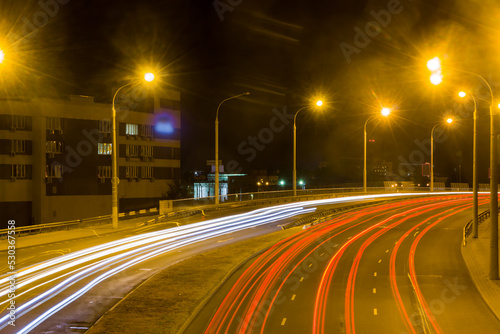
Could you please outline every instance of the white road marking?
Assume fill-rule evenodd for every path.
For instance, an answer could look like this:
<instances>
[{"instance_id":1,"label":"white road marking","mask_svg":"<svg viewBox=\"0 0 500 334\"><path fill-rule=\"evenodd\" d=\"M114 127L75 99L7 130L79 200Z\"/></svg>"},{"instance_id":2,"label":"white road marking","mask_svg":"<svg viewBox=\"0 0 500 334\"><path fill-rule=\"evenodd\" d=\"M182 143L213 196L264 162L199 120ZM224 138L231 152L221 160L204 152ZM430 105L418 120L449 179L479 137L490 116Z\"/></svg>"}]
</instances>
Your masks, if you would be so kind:
<instances>
[{"instance_id":1,"label":"white road marking","mask_svg":"<svg viewBox=\"0 0 500 334\"><path fill-rule=\"evenodd\" d=\"M292 294L291 300L293 301L296 297L295 293L293 296Z\"/></svg>"},{"instance_id":2,"label":"white road marking","mask_svg":"<svg viewBox=\"0 0 500 334\"><path fill-rule=\"evenodd\" d=\"M374 315L377 315L377 308L374 308Z\"/></svg>"},{"instance_id":3,"label":"white road marking","mask_svg":"<svg viewBox=\"0 0 500 334\"><path fill-rule=\"evenodd\" d=\"M312 263L308 265L310 266L308 267L312 267Z\"/></svg>"},{"instance_id":4,"label":"white road marking","mask_svg":"<svg viewBox=\"0 0 500 334\"><path fill-rule=\"evenodd\" d=\"M389 250L390 249L386 250L386 253L390 252L389 251Z\"/></svg>"},{"instance_id":5,"label":"white road marking","mask_svg":"<svg viewBox=\"0 0 500 334\"><path fill-rule=\"evenodd\" d=\"M377 262L380 263L382 262L382 259L381 259Z\"/></svg>"},{"instance_id":6,"label":"white road marking","mask_svg":"<svg viewBox=\"0 0 500 334\"><path fill-rule=\"evenodd\" d=\"M378 276L377 275L377 272L374 272L374 277Z\"/></svg>"},{"instance_id":7,"label":"white road marking","mask_svg":"<svg viewBox=\"0 0 500 334\"><path fill-rule=\"evenodd\" d=\"M375 295L376 291L376 288L373 288L373 292Z\"/></svg>"},{"instance_id":8,"label":"white road marking","mask_svg":"<svg viewBox=\"0 0 500 334\"><path fill-rule=\"evenodd\" d=\"M230 239L218 240L217 243L220 243L228 241L233 239L235 238L228 238Z\"/></svg>"},{"instance_id":9,"label":"white road marking","mask_svg":"<svg viewBox=\"0 0 500 334\"><path fill-rule=\"evenodd\" d=\"M325 254L323 253L321 254L319 255L322 256Z\"/></svg>"},{"instance_id":10,"label":"white road marking","mask_svg":"<svg viewBox=\"0 0 500 334\"><path fill-rule=\"evenodd\" d=\"M420 231L417 231L414 235L415 238L416 236Z\"/></svg>"},{"instance_id":11,"label":"white road marking","mask_svg":"<svg viewBox=\"0 0 500 334\"><path fill-rule=\"evenodd\" d=\"M304 279L304 277L301 277L300 281L301 283Z\"/></svg>"},{"instance_id":12,"label":"white road marking","mask_svg":"<svg viewBox=\"0 0 500 334\"><path fill-rule=\"evenodd\" d=\"M287 318L283 318L282 323L281 321L281 326L284 326L286 322Z\"/></svg>"}]
</instances>

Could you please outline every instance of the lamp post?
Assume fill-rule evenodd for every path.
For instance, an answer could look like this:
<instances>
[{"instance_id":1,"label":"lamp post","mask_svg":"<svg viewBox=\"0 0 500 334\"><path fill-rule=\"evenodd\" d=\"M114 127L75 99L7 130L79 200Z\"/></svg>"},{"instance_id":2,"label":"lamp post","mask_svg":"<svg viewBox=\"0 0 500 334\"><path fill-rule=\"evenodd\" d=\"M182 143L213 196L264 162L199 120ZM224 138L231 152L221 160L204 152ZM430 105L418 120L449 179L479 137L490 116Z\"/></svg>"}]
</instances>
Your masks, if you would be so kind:
<instances>
[{"instance_id":1,"label":"lamp post","mask_svg":"<svg viewBox=\"0 0 500 334\"><path fill-rule=\"evenodd\" d=\"M117 170L117 149L116 126L116 117L115 100L118 94L122 89L135 83L136 82L130 82L118 88L113 97L112 104L112 180L111 178L112 186L112 225L114 229L118 229L118 186L119 180ZM144 75L144 81L150 82L154 80L154 76L151 72Z\"/></svg>"},{"instance_id":2,"label":"lamp post","mask_svg":"<svg viewBox=\"0 0 500 334\"><path fill-rule=\"evenodd\" d=\"M363 190L365 194L367 191L367 130L366 130L368 122L373 119L376 115L373 115L368 118L364 124L364 156L363 163L364 161L363 168ZM381 115L385 117L389 116L389 115L391 111L389 108L382 108L381 113Z\"/></svg>"},{"instance_id":3,"label":"lamp post","mask_svg":"<svg viewBox=\"0 0 500 334\"><path fill-rule=\"evenodd\" d=\"M434 136L433 138L434 129L439 126L443 124L441 123L439 123L435 125L434 126L431 130L431 154L430 173L430 190L431 192L434 191L434 157L433 159L434 153ZM449 118L445 121L449 124L450 124L454 121L450 118Z\"/></svg>"},{"instance_id":4,"label":"lamp post","mask_svg":"<svg viewBox=\"0 0 500 334\"><path fill-rule=\"evenodd\" d=\"M493 102L494 98L493 92L490 85L482 76L472 72L460 69L446 67L451 70L473 76L481 80L489 89L491 101L490 102L490 267L489 278L492 280L499 280L498 245L498 185L497 146L496 129L494 125L495 117ZM433 73L431 76L431 82L436 85L442 81L442 77L441 70L442 66L439 58L435 57L427 62L428 69Z\"/></svg>"},{"instance_id":5,"label":"lamp post","mask_svg":"<svg viewBox=\"0 0 500 334\"><path fill-rule=\"evenodd\" d=\"M250 95L250 92L244 92L246 93L238 94L238 95L227 98L220 102L217 108L216 114L215 125L215 188L214 186L215 205L219 204L219 165L218 138L218 123L219 125L218 116L219 110L222 104L227 101L233 99L246 95Z\"/></svg>"},{"instance_id":6,"label":"lamp post","mask_svg":"<svg viewBox=\"0 0 500 334\"><path fill-rule=\"evenodd\" d=\"M297 196L297 190L296 169L296 120L297 116L301 110L308 108L310 106L306 106L301 108L295 113L294 119L293 130L293 181L292 179L293 187L293 197ZM316 102L316 106L321 107L323 104L322 100L319 100Z\"/></svg>"},{"instance_id":7,"label":"lamp post","mask_svg":"<svg viewBox=\"0 0 500 334\"><path fill-rule=\"evenodd\" d=\"M473 120L473 234L473 238L478 238L478 190L477 169L476 163L477 153L477 104L475 96L471 94L474 103ZM460 97L463 98L468 94L462 91L458 93Z\"/></svg>"}]
</instances>

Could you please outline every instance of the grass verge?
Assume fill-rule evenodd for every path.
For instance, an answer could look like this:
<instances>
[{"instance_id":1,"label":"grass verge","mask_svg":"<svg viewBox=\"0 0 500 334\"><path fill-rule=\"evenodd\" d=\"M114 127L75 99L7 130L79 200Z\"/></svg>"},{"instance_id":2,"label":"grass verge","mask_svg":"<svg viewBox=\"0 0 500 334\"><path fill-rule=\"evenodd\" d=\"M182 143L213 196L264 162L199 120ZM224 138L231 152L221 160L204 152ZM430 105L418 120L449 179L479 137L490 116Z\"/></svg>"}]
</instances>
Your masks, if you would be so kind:
<instances>
[{"instance_id":1,"label":"grass verge","mask_svg":"<svg viewBox=\"0 0 500 334\"><path fill-rule=\"evenodd\" d=\"M198 255L166 268L146 281L108 312L89 330L86 334L111 333L176 333L187 320L196 308L213 290L226 275L230 271L251 255L268 247L285 238L297 233L300 229L295 228L276 232L270 234L232 244Z\"/></svg>"}]
</instances>

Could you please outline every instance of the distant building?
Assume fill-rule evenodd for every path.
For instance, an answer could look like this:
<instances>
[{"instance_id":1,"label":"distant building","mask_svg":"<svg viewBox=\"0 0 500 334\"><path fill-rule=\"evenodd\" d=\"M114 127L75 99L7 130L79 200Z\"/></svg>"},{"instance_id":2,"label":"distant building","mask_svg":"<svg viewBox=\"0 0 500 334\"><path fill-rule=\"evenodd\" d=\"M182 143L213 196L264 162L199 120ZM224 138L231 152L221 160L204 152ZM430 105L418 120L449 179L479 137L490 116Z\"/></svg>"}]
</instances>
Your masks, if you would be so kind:
<instances>
[{"instance_id":1,"label":"distant building","mask_svg":"<svg viewBox=\"0 0 500 334\"><path fill-rule=\"evenodd\" d=\"M238 174L224 173L224 165L219 165L219 193L221 201L227 200L227 195L231 193L235 193L239 192L238 186L240 183L235 181L247 175L245 174ZM215 165L212 165L211 173L208 174L206 180L197 182L195 182L193 188L194 194L194 198L197 199L207 197L215 196Z\"/></svg>"},{"instance_id":2,"label":"distant building","mask_svg":"<svg viewBox=\"0 0 500 334\"><path fill-rule=\"evenodd\" d=\"M380 160L377 160L373 161L372 169L375 175L382 177L389 176L393 175L393 163L390 161Z\"/></svg>"},{"instance_id":3,"label":"distant building","mask_svg":"<svg viewBox=\"0 0 500 334\"><path fill-rule=\"evenodd\" d=\"M111 184L112 124L111 120L112 108L110 104L94 103L92 97L72 96L68 99L38 99L0 100L0 200L0 215L3 223L14 218L18 226L92 217L111 213ZM161 98L146 98L138 105L128 103L129 108L137 111L121 111L117 103L117 131L119 183L119 212L157 206L157 200L166 194L172 181L180 178L180 93L176 91L166 91Z\"/></svg>"}]
</instances>

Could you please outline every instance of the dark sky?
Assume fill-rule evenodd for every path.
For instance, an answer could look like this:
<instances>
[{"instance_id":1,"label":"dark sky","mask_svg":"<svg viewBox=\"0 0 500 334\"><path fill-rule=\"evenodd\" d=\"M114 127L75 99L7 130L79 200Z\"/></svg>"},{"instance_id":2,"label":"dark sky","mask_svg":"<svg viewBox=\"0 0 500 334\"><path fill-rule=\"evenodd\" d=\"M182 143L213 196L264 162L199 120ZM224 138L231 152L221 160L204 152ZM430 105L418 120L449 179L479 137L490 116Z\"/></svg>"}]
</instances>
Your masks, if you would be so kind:
<instances>
[{"instance_id":1,"label":"dark sky","mask_svg":"<svg viewBox=\"0 0 500 334\"><path fill-rule=\"evenodd\" d=\"M282 127L273 121L277 114L293 113L320 96L326 103L324 110L317 112L312 109L303 110L297 118L298 170L315 170L322 161L332 165L347 159L362 160L363 123L383 106L394 108L390 120L381 122L377 119L369 123L369 134L375 141L369 148L369 155L394 162L419 160L423 153L425 162L431 159L416 143L428 139L432 127L449 113L464 118L449 131L448 139L436 147L436 170L453 178L461 158L464 166L463 179L471 179L472 117L455 96L457 89L465 87L488 99L477 78L446 72L445 82L437 87L430 85L425 64L428 58L440 56L447 65L471 70L484 75L496 87L499 82L497 52L498 28L494 18L500 14L500 6L494 0L461 2L452 0L438 1L371 1L341 0L333 1L263 0L221 1L187 0L155 1L81 0L4 1L0 2L0 46L16 58L11 70L0 72L2 94L27 96L80 94L95 96L98 101L110 101L113 88L120 82L131 78L147 67L161 74L164 85L182 91L182 166L184 170L205 169L206 161L214 158L214 119L218 103L228 97L247 91L251 92L250 96L224 103L220 113L220 157L225 164L232 159L246 174L255 169L291 170L292 161L292 120ZM480 172L484 181L488 160L488 135L487 104L481 102L479 106ZM259 132L265 143L260 138L253 157L249 137L259 137Z\"/></svg>"}]
</instances>

